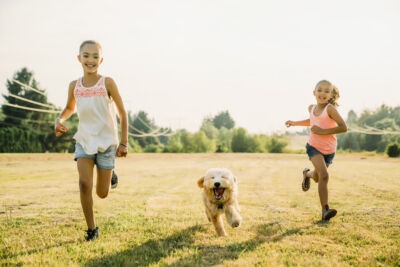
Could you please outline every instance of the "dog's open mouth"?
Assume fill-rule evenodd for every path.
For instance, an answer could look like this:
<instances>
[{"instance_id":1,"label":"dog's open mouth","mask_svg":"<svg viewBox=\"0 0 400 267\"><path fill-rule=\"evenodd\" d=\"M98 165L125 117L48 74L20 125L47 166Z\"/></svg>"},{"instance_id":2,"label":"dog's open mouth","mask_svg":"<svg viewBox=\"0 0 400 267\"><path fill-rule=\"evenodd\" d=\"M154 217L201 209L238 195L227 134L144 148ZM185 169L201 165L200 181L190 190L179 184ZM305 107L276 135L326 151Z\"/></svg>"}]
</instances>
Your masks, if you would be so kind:
<instances>
[{"instance_id":1,"label":"dog's open mouth","mask_svg":"<svg viewBox=\"0 0 400 267\"><path fill-rule=\"evenodd\" d=\"M216 200L220 200L223 196L225 189L226 188L214 188L213 191L214 191L214 195Z\"/></svg>"}]
</instances>

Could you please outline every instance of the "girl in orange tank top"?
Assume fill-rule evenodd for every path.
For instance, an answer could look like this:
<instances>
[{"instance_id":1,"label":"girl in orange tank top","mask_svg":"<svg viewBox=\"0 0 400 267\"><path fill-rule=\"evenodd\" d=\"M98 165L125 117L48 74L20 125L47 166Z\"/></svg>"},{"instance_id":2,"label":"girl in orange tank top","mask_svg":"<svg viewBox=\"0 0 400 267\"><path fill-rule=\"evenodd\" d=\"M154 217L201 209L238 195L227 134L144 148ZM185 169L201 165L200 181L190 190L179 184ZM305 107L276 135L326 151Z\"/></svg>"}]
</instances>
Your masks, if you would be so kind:
<instances>
[{"instance_id":1,"label":"girl in orange tank top","mask_svg":"<svg viewBox=\"0 0 400 267\"><path fill-rule=\"evenodd\" d=\"M328 169L335 155L337 143L335 134L346 132L347 128L346 124L336 109L338 105L336 101L339 97L339 91L333 84L326 80L318 82L313 92L316 99L316 105L310 105L308 109L310 113L310 118L302 121L292 121L290 120L285 123L287 127L294 126L311 126L310 138L306 145L306 149L308 156L314 167L313 171L307 168L303 169L303 178L302 187L303 191L308 191L310 187L310 179L312 178L318 185L319 196L322 209L322 220L327 221L336 215L337 211L329 208L328 201L328 190L327 186L329 178Z\"/></svg>"}]
</instances>

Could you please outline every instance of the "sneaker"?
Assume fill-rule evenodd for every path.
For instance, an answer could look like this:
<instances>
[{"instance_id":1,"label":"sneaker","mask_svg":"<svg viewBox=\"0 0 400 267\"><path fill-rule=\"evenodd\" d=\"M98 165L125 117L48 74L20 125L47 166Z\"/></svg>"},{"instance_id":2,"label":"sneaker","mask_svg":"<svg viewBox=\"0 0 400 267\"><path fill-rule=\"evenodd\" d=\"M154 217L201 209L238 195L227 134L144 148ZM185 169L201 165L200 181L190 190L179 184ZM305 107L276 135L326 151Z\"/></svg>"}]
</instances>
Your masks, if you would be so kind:
<instances>
[{"instance_id":1,"label":"sneaker","mask_svg":"<svg viewBox=\"0 0 400 267\"><path fill-rule=\"evenodd\" d=\"M310 188L310 178L306 177L307 172L311 170L307 168L306 167L303 171L303 176L302 189L304 192L309 190Z\"/></svg>"},{"instance_id":2,"label":"sneaker","mask_svg":"<svg viewBox=\"0 0 400 267\"><path fill-rule=\"evenodd\" d=\"M337 211L334 209L330 209L328 205L326 205L324 210L322 212L322 221L328 221L337 214Z\"/></svg>"},{"instance_id":3,"label":"sneaker","mask_svg":"<svg viewBox=\"0 0 400 267\"><path fill-rule=\"evenodd\" d=\"M85 239L87 241L93 241L93 240L98 238L99 237L98 228L97 226L96 228L91 230L92 229L88 229L86 232L87 236L86 234Z\"/></svg>"},{"instance_id":4,"label":"sneaker","mask_svg":"<svg viewBox=\"0 0 400 267\"><path fill-rule=\"evenodd\" d=\"M118 183L118 177L114 170L112 172L111 184L111 188L113 189L117 187Z\"/></svg>"}]
</instances>

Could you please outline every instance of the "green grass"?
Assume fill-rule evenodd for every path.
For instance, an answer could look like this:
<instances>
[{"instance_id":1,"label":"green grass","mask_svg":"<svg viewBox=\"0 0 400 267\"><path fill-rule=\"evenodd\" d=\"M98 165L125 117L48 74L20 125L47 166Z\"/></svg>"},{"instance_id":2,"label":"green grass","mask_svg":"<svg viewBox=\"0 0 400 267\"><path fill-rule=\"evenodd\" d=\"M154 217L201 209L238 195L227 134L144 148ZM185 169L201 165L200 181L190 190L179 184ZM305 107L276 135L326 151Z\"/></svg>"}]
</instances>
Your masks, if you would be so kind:
<instances>
[{"instance_id":1,"label":"green grass","mask_svg":"<svg viewBox=\"0 0 400 267\"><path fill-rule=\"evenodd\" d=\"M305 155L273 154L131 154L125 159L117 159L117 170L120 180L119 186L104 200L94 196L95 214L101 237L93 242L84 242L83 238L86 227L80 205L76 165L71 154L0 154L0 265L43 266L283 266L400 266L400 159L392 159L378 155L341 154L336 157L330 171L329 193L331 206L338 209L338 215L328 223L320 222L320 210L316 183L312 183L310 191L305 193L301 191L301 169L312 166ZM196 181L209 167L229 167L239 179L239 201L242 210L243 224L239 229L232 229L225 223L228 236L223 238L217 237L211 224L207 222Z\"/></svg>"}]
</instances>

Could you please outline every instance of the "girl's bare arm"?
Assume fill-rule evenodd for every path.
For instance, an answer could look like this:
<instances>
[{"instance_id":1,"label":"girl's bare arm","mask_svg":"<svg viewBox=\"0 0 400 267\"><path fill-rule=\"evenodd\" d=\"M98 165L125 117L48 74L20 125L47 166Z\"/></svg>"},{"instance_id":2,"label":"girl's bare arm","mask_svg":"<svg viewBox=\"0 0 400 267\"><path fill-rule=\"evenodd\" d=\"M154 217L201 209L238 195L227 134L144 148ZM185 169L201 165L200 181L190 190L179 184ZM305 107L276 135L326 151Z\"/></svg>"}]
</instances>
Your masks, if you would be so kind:
<instances>
[{"instance_id":1,"label":"girl's bare arm","mask_svg":"<svg viewBox=\"0 0 400 267\"><path fill-rule=\"evenodd\" d=\"M117 108L118 113L119 115L121 126L121 142L123 145L127 145L128 141L128 121L127 114L124 107L122 99L119 93L118 88L116 84L112 78L107 77L106 80L106 87L110 95L113 99Z\"/></svg>"},{"instance_id":2,"label":"girl's bare arm","mask_svg":"<svg viewBox=\"0 0 400 267\"><path fill-rule=\"evenodd\" d=\"M312 132L316 134L323 135L325 135L343 133L347 131L347 126L345 122L335 107L331 105L330 104L327 108L328 116L332 119L337 123L337 127L326 129L321 129L321 128L317 126L313 126L311 129Z\"/></svg>"},{"instance_id":3,"label":"girl's bare arm","mask_svg":"<svg viewBox=\"0 0 400 267\"><path fill-rule=\"evenodd\" d=\"M287 127L294 126L310 126L310 120L308 119L300 121L293 121L289 120L285 122L285 124ZM311 104L308 108L309 112L311 112L312 105Z\"/></svg>"},{"instance_id":4,"label":"girl's bare arm","mask_svg":"<svg viewBox=\"0 0 400 267\"><path fill-rule=\"evenodd\" d=\"M77 81L72 81L69 86L68 95L66 106L57 119L55 123L55 133L57 137L62 135L62 134L68 130L62 123L71 116L75 109L76 101L74 97L74 90L76 82Z\"/></svg>"},{"instance_id":5,"label":"girl's bare arm","mask_svg":"<svg viewBox=\"0 0 400 267\"><path fill-rule=\"evenodd\" d=\"M285 122L285 123L287 127L294 126L310 126L310 121L308 118L307 120L297 121L290 121L290 120Z\"/></svg>"}]
</instances>

